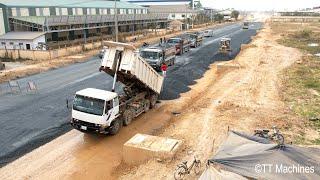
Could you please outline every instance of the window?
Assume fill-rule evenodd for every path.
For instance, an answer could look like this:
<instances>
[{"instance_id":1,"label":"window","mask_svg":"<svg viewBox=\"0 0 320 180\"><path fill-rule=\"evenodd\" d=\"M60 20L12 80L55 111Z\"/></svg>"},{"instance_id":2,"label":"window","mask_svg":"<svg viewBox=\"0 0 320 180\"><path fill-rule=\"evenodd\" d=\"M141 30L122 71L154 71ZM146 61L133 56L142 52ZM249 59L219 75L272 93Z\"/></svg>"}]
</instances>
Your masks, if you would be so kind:
<instances>
[{"instance_id":1,"label":"window","mask_svg":"<svg viewBox=\"0 0 320 180\"><path fill-rule=\"evenodd\" d=\"M104 105L105 101L98 99L83 96L79 95L76 95L74 101L73 105L73 109L79 111L87 113L101 116L103 113Z\"/></svg>"},{"instance_id":2,"label":"window","mask_svg":"<svg viewBox=\"0 0 320 180\"><path fill-rule=\"evenodd\" d=\"M6 45L6 42L1 42L1 45Z\"/></svg>"},{"instance_id":3,"label":"window","mask_svg":"<svg viewBox=\"0 0 320 180\"><path fill-rule=\"evenodd\" d=\"M175 14L172 14L172 18L175 18Z\"/></svg>"},{"instance_id":4,"label":"window","mask_svg":"<svg viewBox=\"0 0 320 180\"><path fill-rule=\"evenodd\" d=\"M111 109L113 108L113 101L111 100L109 101L107 101L106 104L105 113L106 113Z\"/></svg>"},{"instance_id":5,"label":"window","mask_svg":"<svg viewBox=\"0 0 320 180\"><path fill-rule=\"evenodd\" d=\"M13 45L14 45L14 42L11 42L8 44Z\"/></svg>"},{"instance_id":6,"label":"window","mask_svg":"<svg viewBox=\"0 0 320 180\"><path fill-rule=\"evenodd\" d=\"M182 18L185 18L185 15L183 13Z\"/></svg>"},{"instance_id":7,"label":"window","mask_svg":"<svg viewBox=\"0 0 320 180\"><path fill-rule=\"evenodd\" d=\"M19 43L19 46L23 46L23 43Z\"/></svg>"}]
</instances>

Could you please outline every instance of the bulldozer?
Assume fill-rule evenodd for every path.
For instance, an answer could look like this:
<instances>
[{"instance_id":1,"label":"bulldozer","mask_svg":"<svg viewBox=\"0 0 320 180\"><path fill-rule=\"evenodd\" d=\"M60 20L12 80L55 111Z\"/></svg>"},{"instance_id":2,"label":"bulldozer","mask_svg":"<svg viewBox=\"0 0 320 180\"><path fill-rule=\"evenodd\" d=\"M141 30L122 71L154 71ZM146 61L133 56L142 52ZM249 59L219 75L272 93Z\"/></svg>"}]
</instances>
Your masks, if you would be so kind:
<instances>
[{"instance_id":1,"label":"bulldozer","mask_svg":"<svg viewBox=\"0 0 320 180\"><path fill-rule=\"evenodd\" d=\"M225 54L227 54L232 51L231 48L231 38L222 38L220 41L220 45L219 52Z\"/></svg>"}]
</instances>

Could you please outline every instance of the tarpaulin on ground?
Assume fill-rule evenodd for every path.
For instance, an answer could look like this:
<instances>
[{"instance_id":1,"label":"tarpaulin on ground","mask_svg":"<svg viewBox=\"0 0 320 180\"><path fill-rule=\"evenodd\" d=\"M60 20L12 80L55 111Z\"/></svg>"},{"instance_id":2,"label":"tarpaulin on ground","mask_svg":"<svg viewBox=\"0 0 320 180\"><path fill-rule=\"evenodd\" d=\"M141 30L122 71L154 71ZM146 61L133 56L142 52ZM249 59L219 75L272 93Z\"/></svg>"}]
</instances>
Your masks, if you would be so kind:
<instances>
[{"instance_id":1,"label":"tarpaulin on ground","mask_svg":"<svg viewBox=\"0 0 320 180\"><path fill-rule=\"evenodd\" d=\"M216 164L226 170L241 175L245 177L261 179L291 179L289 180L298 179L320 179L320 149L308 147L301 147L290 145L284 145L280 146L277 144L272 143L266 139L254 136L246 135L235 131L231 131L226 141L218 150L217 154L212 158L208 160L211 165ZM211 178L202 178L206 180ZM203 175L208 172L208 168L207 170ZM222 179L228 179L227 178L220 178Z\"/></svg>"}]
</instances>

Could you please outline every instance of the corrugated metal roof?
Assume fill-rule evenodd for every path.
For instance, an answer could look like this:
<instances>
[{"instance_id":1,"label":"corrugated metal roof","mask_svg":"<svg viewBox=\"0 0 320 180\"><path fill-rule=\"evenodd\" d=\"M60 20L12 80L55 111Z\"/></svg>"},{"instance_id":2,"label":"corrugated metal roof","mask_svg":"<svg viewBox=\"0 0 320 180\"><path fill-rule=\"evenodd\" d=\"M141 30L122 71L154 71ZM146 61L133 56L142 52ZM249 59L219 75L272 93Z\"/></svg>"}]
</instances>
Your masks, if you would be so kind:
<instances>
[{"instance_id":1,"label":"corrugated metal roof","mask_svg":"<svg viewBox=\"0 0 320 180\"><path fill-rule=\"evenodd\" d=\"M114 15L77 15L75 16L33 16L13 17L10 18L14 19L37 24L42 25L46 25L50 26L61 25L82 24L96 23L107 22L114 22ZM125 14L117 15L118 19L119 22L137 20L137 21L142 20L146 20L159 19L166 20L168 16L168 14L164 14L159 13L155 14Z\"/></svg>"},{"instance_id":2,"label":"corrugated metal roof","mask_svg":"<svg viewBox=\"0 0 320 180\"><path fill-rule=\"evenodd\" d=\"M149 11L152 13L194 13L198 11L190 9L188 5L182 4L180 5L152 5L149 7Z\"/></svg>"},{"instance_id":3,"label":"corrugated metal roof","mask_svg":"<svg viewBox=\"0 0 320 180\"><path fill-rule=\"evenodd\" d=\"M91 8L113 8L114 6L114 1L105 1L97 0L99 1L91 0L67 0L69 1L63 0L1 0L0 3L6 6L13 7L70 7ZM141 6L134 4L122 1L118 1L117 4L117 8L125 8L123 9L130 8L135 8L137 9L142 8L146 8Z\"/></svg>"},{"instance_id":4,"label":"corrugated metal roof","mask_svg":"<svg viewBox=\"0 0 320 180\"><path fill-rule=\"evenodd\" d=\"M14 19L18 19L17 20L29 22L42 25L45 23L45 19L47 19L43 16L21 16L19 17L14 17Z\"/></svg>"},{"instance_id":5,"label":"corrugated metal roof","mask_svg":"<svg viewBox=\"0 0 320 180\"><path fill-rule=\"evenodd\" d=\"M32 40L40 36L45 34L45 32L9 32L5 34L0 36L0 40Z\"/></svg>"}]
</instances>

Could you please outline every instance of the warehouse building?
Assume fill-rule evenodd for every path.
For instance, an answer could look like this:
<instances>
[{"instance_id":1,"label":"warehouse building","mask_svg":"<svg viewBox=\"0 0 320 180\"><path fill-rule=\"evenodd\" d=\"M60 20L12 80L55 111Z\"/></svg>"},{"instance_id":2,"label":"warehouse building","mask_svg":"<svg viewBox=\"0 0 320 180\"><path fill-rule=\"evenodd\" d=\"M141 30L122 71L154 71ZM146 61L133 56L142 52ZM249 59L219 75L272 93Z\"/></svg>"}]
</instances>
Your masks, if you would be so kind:
<instances>
[{"instance_id":1,"label":"warehouse building","mask_svg":"<svg viewBox=\"0 0 320 180\"><path fill-rule=\"evenodd\" d=\"M17 49L36 50L45 50L46 48L45 43L46 41L44 32L9 32L5 34L0 36L1 41L0 48L1 49Z\"/></svg>"},{"instance_id":2,"label":"warehouse building","mask_svg":"<svg viewBox=\"0 0 320 180\"><path fill-rule=\"evenodd\" d=\"M48 1L38 0L3 0L0 4L0 26L1 28L0 35L10 32L10 33L31 32L44 32L45 38L45 42L49 47L54 44L61 42L70 42L74 40L80 40L85 42L92 37L102 37L106 35L112 35L114 32L115 21L118 20L119 32L130 32L142 29L150 28L158 26L165 27L168 22L167 14L155 13L149 14L148 8L122 1L117 1L115 9L115 1L92 1L70 0L66 1L62 0L52 0ZM6 37L13 37L11 33L10 36L0 37L1 48L5 44L6 47L21 47L19 46L11 46L6 43L11 40ZM42 44L44 42L38 42Z\"/></svg>"},{"instance_id":3,"label":"warehouse building","mask_svg":"<svg viewBox=\"0 0 320 180\"><path fill-rule=\"evenodd\" d=\"M153 5L149 6L149 11L152 13L161 13L168 14L168 19L173 20L180 20L189 19L196 15L198 11L197 10L193 10L186 4L182 4L178 5Z\"/></svg>"}]
</instances>

